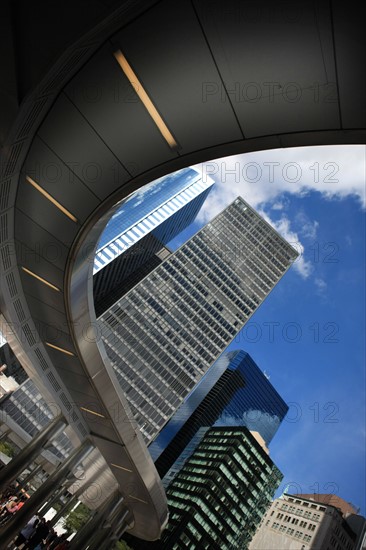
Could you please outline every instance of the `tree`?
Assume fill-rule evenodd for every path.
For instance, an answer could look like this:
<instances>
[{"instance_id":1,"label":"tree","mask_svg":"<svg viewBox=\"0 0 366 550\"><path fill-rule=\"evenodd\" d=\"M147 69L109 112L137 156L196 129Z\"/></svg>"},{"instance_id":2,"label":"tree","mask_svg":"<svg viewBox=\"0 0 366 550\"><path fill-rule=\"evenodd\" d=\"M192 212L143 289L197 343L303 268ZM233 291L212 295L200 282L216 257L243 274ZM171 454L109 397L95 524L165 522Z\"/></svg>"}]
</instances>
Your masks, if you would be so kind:
<instances>
[{"instance_id":1,"label":"tree","mask_svg":"<svg viewBox=\"0 0 366 550\"><path fill-rule=\"evenodd\" d=\"M75 509L71 511L64 521L63 526L67 531L77 532L87 521L91 514L91 510L82 503L80 503Z\"/></svg>"},{"instance_id":2,"label":"tree","mask_svg":"<svg viewBox=\"0 0 366 550\"><path fill-rule=\"evenodd\" d=\"M56 510L56 514L57 513L61 510L62 506L63 505L59 502L56 503L51 506Z\"/></svg>"},{"instance_id":3,"label":"tree","mask_svg":"<svg viewBox=\"0 0 366 550\"><path fill-rule=\"evenodd\" d=\"M0 452L11 458L15 455L15 450L13 446L10 443L6 442L0 441Z\"/></svg>"}]
</instances>

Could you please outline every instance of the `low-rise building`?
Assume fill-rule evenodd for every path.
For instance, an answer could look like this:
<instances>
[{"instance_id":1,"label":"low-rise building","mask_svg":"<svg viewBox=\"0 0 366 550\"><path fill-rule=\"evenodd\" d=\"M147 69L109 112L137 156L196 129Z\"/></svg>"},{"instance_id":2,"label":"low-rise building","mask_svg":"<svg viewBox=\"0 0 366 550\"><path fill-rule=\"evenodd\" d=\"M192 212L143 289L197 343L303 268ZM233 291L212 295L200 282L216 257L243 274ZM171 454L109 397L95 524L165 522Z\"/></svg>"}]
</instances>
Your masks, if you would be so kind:
<instances>
[{"instance_id":1,"label":"low-rise building","mask_svg":"<svg viewBox=\"0 0 366 550\"><path fill-rule=\"evenodd\" d=\"M363 548L360 540L366 520L361 516L357 516L357 510L343 499L335 495L302 494L292 495L286 493L274 501L263 518L262 522L249 546L249 550L306 550L310 549L319 550L357 550ZM353 521L354 515L361 519L361 523ZM357 529L353 526L357 524Z\"/></svg>"}]
</instances>

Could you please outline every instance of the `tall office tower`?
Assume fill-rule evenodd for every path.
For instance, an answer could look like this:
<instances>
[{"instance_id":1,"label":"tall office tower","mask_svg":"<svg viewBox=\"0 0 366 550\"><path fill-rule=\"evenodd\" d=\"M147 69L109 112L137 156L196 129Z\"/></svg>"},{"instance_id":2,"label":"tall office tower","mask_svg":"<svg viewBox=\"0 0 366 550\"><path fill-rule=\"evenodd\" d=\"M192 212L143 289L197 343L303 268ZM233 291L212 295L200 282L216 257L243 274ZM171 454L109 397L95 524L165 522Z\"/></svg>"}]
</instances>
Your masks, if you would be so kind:
<instances>
[{"instance_id":1,"label":"tall office tower","mask_svg":"<svg viewBox=\"0 0 366 550\"><path fill-rule=\"evenodd\" d=\"M225 427L200 428L191 444L195 450L187 449L189 457L182 456L173 467L176 471L172 480L166 488L169 511L169 521L160 541L151 544L136 543L135 548L146 548L164 550L188 549L233 550L244 550L252 537L283 476L269 457L263 441L259 435L251 432L245 427Z\"/></svg>"},{"instance_id":2,"label":"tall office tower","mask_svg":"<svg viewBox=\"0 0 366 550\"><path fill-rule=\"evenodd\" d=\"M267 446L275 434L287 412L289 408L264 374L258 367L247 352L239 350L225 353L217 360L186 399L149 447L150 452L161 478L165 475L179 456L189 444L199 429L203 427L220 426L232 427L239 426L245 426L251 431L258 432Z\"/></svg>"},{"instance_id":3,"label":"tall office tower","mask_svg":"<svg viewBox=\"0 0 366 550\"><path fill-rule=\"evenodd\" d=\"M152 441L204 374L226 348L290 266L298 254L271 226L239 196L233 203L226 208L119 300L98 319L101 336L117 377L129 402L132 413L147 443Z\"/></svg>"},{"instance_id":4,"label":"tall office tower","mask_svg":"<svg viewBox=\"0 0 366 550\"><path fill-rule=\"evenodd\" d=\"M105 311L159 265L171 254L171 250L167 247L162 245L153 235L146 235L140 244L139 242L117 258L94 276L93 281L94 304L96 317L100 317Z\"/></svg>"},{"instance_id":5,"label":"tall office tower","mask_svg":"<svg viewBox=\"0 0 366 550\"><path fill-rule=\"evenodd\" d=\"M186 168L154 181L138 191L125 201L108 223L98 243L93 272L94 298L97 318L101 314L164 259L167 254L166 244L174 238L193 221L204 202L214 183L213 178L202 179L201 174L192 168Z\"/></svg>"},{"instance_id":6,"label":"tall office tower","mask_svg":"<svg viewBox=\"0 0 366 550\"><path fill-rule=\"evenodd\" d=\"M261 524L249 546L249 550L276 550L280 549L303 550L313 549L320 550L357 550L364 548L366 519L358 515L354 507L336 495L291 495L286 493L273 502L263 518Z\"/></svg>"},{"instance_id":7,"label":"tall office tower","mask_svg":"<svg viewBox=\"0 0 366 550\"><path fill-rule=\"evenodd\" d=\"M50 421L54 416L55 412L52 405L47 403L32 380L28 378L19 386L14 380L9 389L2 397L0 391L0 438L11 446L15 450L23 449ZM39 456L33 459L16 479L30 495L41 486L60 463L67 458L74 448L67 434L62 432L47 447L40 450ZM4 375L0 375L0 387L4 385L3 378L8 378Z\"/></svg>"},{"instance_id":8,"label":"tall office tower","mask_svg":"<svg viewBox=\"0 0 366 550\"><path fill-rule=\"evenodd\" d=\"M11 429L15 436L23 441L23 446L45 426L51 421L55 414L51 404L47 403L32 380L29 378L20 385L3 399L0 404L0 421ZM74 448L70 440L64 432L56 437L45 452L48 457L50 462L57 464L58 461L63 460L69 455Z\"/></svg>"}]
</instances>

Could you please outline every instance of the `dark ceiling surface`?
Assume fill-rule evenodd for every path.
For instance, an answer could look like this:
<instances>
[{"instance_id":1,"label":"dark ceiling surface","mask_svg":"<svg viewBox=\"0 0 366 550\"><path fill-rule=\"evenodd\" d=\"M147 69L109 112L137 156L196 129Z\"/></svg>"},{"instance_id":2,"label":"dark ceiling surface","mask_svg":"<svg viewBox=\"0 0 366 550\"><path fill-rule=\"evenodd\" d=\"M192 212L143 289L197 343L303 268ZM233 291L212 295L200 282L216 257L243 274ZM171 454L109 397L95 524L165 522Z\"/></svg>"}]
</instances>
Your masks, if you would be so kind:
<instances>
[{"instance_id":1,"label":"dark ceiling surface","mask_svg":"<svg viewBox=\"0 0 366 550\"><path fill-rule=\"evenodd\" d=\"M3 0L0 4L0 52L1 66L0 143L2 144L23 100L38 84L62 53L82 35L90 30L119 6L120 2L114 0L109 2L81 0L76 1L66 0L60 3L37 0L31 2L24 0Z\"/></svg>"},{"instance_id":2,"label":"dark ceiling surface","mask_svg":"<svg viewBox=\"0 0 366 550\"><path fill-rule=\"evenodd\" d=\"M85 325L96 323L90 296L90 268L96 241L106 221L98 221L119 199L155 178L197 162L250 151L294 146L365 143L365 61L363 8L356 3L328 2L252 2L240 0L160 1L151 2L65 2L56 7L46 2L2 4L0 51L4 59L1 104L2 173L0 182L1 310L6 321L14 326L14 345L28 360L28 371L41 382L65 412L74 413L70 423L80 440L88 433L98 447L107 464L123 463L125 470L113 471L122 492L127 495L135 520L133 533L145 539L157 538L166 519L166 503L157 473L141 438L133 423L125 400L99 342L86 337ZM177 142L178 148L169 147L113 56L117 48L122 51ZM29 177L75 216L71 220L29 183ZM93 403L102 416L98 423L82 415L80 407ZM29 275L23 267L58 287L58 292ZM111 402L122 403L118 419L111 411ZM49 342L71 352L68 356L48 346Z\"/></svg>"}]
</instances>

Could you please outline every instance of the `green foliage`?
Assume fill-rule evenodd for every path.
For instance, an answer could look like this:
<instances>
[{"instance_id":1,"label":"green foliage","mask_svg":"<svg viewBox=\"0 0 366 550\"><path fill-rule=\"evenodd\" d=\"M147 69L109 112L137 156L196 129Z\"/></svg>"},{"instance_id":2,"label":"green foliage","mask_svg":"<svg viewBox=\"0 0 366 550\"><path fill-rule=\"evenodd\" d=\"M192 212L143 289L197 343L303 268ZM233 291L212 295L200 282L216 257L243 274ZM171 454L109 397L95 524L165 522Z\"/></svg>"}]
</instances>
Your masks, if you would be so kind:
<instances>
[{"instance_id":1,"label":"green foliage","mask_svg":"<svg viewBox=\"0 0 366 550\"><path fill-rule=\"evenodd\" d=\"M61 510L62 506L63 505L59 502L56 503L51 506L56 510L57 513Z\"/></svg>"},{"instance_id":2,"label":"green foliage","mask_svg":"<svg viewBox=\"0 0 366 550\"><path fill-rule=\"evenodd\" d=\"M7 442L0 441L0 451L7 456L11 458L15 455L15 450L11 444Z\"/></svg>"},{"instance_id":3,"label":"green foliage","mask_svg":"<svg viewBox=\"0 0 366 550\"><path fill-rule=\"evenodd\" d=\"M64 520L63 527L68 531L77 532L86 522L91 515L91 511L81 502Z\"/></svg>"}]
</instances>

